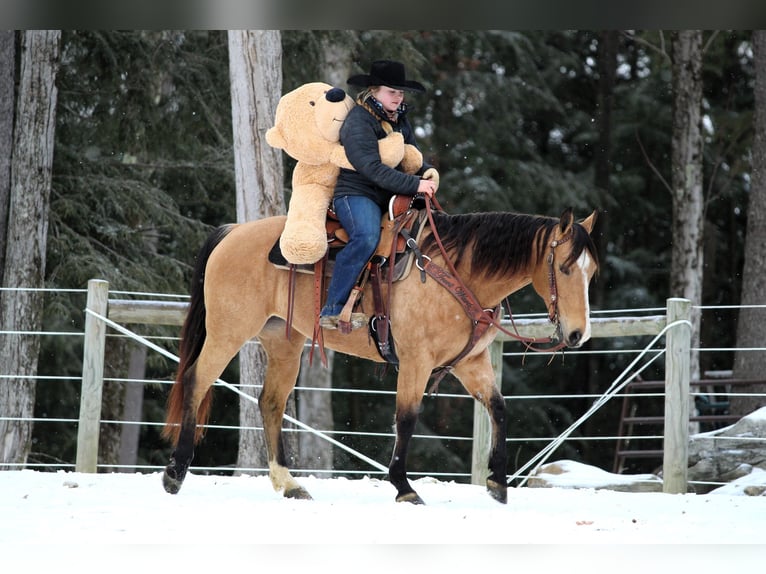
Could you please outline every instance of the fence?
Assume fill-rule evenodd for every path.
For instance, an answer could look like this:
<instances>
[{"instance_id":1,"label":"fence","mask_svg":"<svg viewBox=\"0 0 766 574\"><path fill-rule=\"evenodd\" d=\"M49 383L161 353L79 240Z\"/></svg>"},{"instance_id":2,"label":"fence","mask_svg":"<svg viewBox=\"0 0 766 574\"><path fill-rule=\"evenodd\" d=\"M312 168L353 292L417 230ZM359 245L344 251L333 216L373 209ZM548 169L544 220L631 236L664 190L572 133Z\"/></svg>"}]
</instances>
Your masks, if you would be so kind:
<instances>
[{"instance_id":1,"label":"fence","mask_svg":"<svg viewBox=\"0 0 766 574\"><path fill-rule=\"evenodd\" d=\"M600 395L584 395L595 400L592 407L559 437L541 438L508 437L507 443L529 440L549 443L513 477L519 477L528 468L542 464L572 433L581 424L607 401L620 393L652 360L636 368L642 356L664 357L668 381L668 393L660 393L664 400L665 427L672 430L659 437L663 442L666 492L686 492L686 452L688 441L689 399L688 360L689 356L688 317L691 307L688 301L670 299L666 308L595 312L592 321L592 337L613 339L617 347L622 337L653 337L652 341L636 357L614 381L608 391ZM100 395L103 382L103 350L107 329L122 332L157 351L172 357L167 351L129 331L120 324L180 325L185 315L186 302L149 301L110 298L122 293L109 291L105 281L90 281L87 297L84 332L46 332L45 335L81 336L85 339L82 375L82 401L79 418L49 419L42 416L32 419L35 423L58 422L77 425L78 435L76 470L92 472L96 470L99 424L141 425L162 425L158 422L104 421L100 415ZM483 483L489 441L488 434L489 420L483 408L475 405L473 436L448 438L472 443L472 467L470 475L450 472L450 476L465 477L475 483ZM515 324L521 335L538 337L548 335L551 328L546 318L532 319L517 318ZM515 354L503 351L503 343L509 339L500 335L490 350L498 382L502 380L502 357ZM577 440L617 441L620 437L608 436L587 437L580 435ZM635 313L657 313L647 316L618 316L603 318L596 316ZM377 469L369 474L385 474L385 467L374 461L368 461ZM505 398L517 400L536 400L542 397L513 395ZM573 399L582 395L546 396L550 399ZM41 376L40 380L65 378L75 380L81 377ZM446 439L436 436L415 435L418 439ZM72 467L71 463L62 461L54 466L62 468ZM323 435L332 435L333 431L305 430ZM335 468L331 472L345 474L352 471ZM364 390L361 392L388 393L394 391ZM666 345L661 348L657 343L664 336ZM62 290L77 291L77 297L84 297L84 290ZM131 298L150 294L130 293ZM3 374L0 379L10 379L14 375ZM713 349L728 352L736 349ZM0 330L0 336L11 332ZM577 353L600 351L573 351ZM626 352L605 350L611 353ZM376 436L383 433L367 433ZM135 381L140 384L150 381Z\"/></svg>"},{"instance_id":2,"label":"fence","mask_svg":"<svg viewBox=\"0 0 766 574\"><path fill-rule=\"evenodd\" d=\"M664 467L663 491L677 493L687 491L687 466L689 405L690 301L681 299L668 299L666 316L630 317L592 320L592 338L655 335L655 341L664 335L666 339L666 369ZM92 279L89 283L86 314L82 388L76 469L82 472L95 472L97 467L98 443L103 376L103 361L107 325L129 334L119 323L181 324L185 313L186 303L126 300L108 300L108 282ZM482 407L476 403L474 414L474 429L471 479L473 483L483 484L485 480L490 441L489 419ZM517 474L534 464L541 464L547 455L593 412L622 389L630 380L626 377L630 371L626 369L622 376L599 401L568 430ZM542 337L551 329L547 319L515 320L514 325L521 336ZM491 347L491 355L498 383L502 380L502 344L510 338L503 334ZM142 343L152 346L150 342L142 339ZM155 350L166 352L154 345Z\"/></svg>"}]
</instances>

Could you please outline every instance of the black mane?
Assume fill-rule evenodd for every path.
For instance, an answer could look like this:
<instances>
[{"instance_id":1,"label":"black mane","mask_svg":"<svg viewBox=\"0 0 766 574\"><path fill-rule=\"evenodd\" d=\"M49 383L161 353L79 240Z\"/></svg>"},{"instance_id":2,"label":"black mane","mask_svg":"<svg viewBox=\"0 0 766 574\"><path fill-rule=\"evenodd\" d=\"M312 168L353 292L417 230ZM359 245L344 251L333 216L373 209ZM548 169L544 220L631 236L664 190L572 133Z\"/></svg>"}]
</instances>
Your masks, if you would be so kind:
<instances>
[{"instance_id":1,"label":"black mane","mask_svg":"<svg viewBox=\"0 0 766 574\"><path fill-rule=\"evenodd\" d=\"M451 215L440 212L434 212L434 223L446 250L452 255L455 266L460 265L468 247L473 246L471 262L472 273L486 274L490 277L516 273L528 267L535 256L534 264L546 256L551 236L559 222L557 218L502 212L493 212ZM596 249L588 232L580 225L574 225L572 252L563 265L571 265L581 254L585 248L596 261ZM422 251L426 254L432 256L439 251L432 234L423 241ZM540 241L536 239L540 233Z\"/></svg>"}]
</instances>

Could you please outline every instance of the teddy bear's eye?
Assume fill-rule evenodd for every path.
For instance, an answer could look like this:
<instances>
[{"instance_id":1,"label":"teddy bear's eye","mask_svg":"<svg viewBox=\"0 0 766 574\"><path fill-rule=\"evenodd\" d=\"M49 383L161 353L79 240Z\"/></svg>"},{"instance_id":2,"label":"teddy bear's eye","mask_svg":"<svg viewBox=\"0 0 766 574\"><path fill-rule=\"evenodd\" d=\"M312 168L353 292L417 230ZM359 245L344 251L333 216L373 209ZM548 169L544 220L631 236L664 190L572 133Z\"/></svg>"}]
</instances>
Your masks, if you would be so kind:
<instances>
[{"instance_id":1,"label":"teddy bear's eye","mask_svg":"<svg viewBox=\"0 0 766 574\"><path fill-rule=\"evenodd\" d=\"M310 102L309 100L309 104L312 106L315 106L316 105L315 101L311 100Z\"/></svg>"}]
</instances>

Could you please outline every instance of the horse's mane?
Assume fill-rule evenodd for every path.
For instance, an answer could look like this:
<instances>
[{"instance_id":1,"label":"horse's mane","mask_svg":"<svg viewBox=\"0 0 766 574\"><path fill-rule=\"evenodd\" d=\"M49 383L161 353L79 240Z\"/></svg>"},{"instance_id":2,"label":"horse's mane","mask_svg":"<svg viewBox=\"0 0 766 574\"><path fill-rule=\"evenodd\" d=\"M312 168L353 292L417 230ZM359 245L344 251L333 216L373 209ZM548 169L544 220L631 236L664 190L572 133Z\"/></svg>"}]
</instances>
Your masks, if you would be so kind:
<instances>
[{"instance_id":1,"label":"horse's mane","mask_svg":"<svg viewBox=\"0 0 766 574\"><path fill-rule=\"evenodd\" d=\"M481 273L490 277L516 273L528 267L535 256L535 264L546 256L551 236L559 222L558 218L503 212L492 212L450 215L440 212L434 212L434 222L444 247L453 258L453 263L458 267L465 256L467 250L471 248L471 273ZM596 249L588 232L580 225L574 225L572 251L564 266L571 265L581 254L584 248L597 261ZM439 251L433 235L427 235L421 248L424 254L432 256Z\"/></svg>"}]
</instances>

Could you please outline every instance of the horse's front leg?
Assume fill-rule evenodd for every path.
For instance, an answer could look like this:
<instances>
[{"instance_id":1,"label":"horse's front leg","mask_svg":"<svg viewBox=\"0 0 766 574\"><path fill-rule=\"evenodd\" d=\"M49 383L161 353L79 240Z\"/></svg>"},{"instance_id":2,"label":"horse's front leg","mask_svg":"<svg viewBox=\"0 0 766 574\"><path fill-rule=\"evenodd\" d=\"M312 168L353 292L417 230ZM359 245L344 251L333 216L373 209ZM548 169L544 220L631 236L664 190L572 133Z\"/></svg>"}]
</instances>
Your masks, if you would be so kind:
<instances>
[{"instance_id":1,"label":"horse's front leg","mask_svg":"<svg viewBox=\"0 0 766 574\"><path fill-rule=\"evenodd\" d=\"M407 369L403 363L400 367L397 383L396 408L395 418L396 438L393 454L389 467L389 480L397 490L396 501L417 504L424 504L424 502L410 484L407 475L406 467L409 444L414 432L417 421L424 390L428 379L428 372L421 372L423 369Z\"/></svg>"},{"instance_id":2,"label":"horse's front leg","mask_svg":"<svg viewBox=\"0 0 766 574\"><path fill-rule=\"evenodd\" d=\"M456 365L454 372L468 392L486 408L490 417L492 429L491 447L488 464L489 474L486 481L487 490L494 499L505 504L507 500L507 482L506 478L507 464L506 436L507 432L507 418L505 401L500 390L495 383L495 374L492 368L489 351L485 350L481 354L464 359Z\"/></svg>"}]
</instances>

